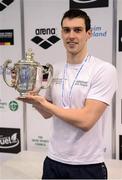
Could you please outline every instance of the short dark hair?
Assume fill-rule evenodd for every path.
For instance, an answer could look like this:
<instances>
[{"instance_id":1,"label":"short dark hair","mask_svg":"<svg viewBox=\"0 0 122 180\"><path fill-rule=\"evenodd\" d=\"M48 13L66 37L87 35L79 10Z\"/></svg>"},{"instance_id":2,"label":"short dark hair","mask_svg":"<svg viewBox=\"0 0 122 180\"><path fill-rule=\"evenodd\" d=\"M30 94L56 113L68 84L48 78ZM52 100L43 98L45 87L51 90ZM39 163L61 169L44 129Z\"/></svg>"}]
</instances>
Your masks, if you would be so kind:
<instances>
[{"instance_id":1,"label":"short dark hair","mask_svg":"<svg viewBox=\"0 0 122 180\"><path fill-rule=\"evenodd\" d=\"M67 11L66 11L63 16L61 22L61 28L63 24L63 20L66 18L72 19L75 18L83 18L85 21L86 31L88 31L91 27L91 21L89 17L86 12L79 9L71 9Z\"/></svg>"}]
</instances>

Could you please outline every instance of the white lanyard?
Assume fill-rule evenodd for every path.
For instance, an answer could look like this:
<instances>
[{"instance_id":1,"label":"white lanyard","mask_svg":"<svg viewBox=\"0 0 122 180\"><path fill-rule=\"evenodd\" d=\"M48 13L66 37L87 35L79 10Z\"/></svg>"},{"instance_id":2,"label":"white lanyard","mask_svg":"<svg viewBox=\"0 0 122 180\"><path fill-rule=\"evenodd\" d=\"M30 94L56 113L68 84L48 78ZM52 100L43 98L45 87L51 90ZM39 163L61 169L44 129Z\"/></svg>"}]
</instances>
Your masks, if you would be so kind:
<instances>
[{"instance_id":1,"label":"white lanyard","mask_svg":"<svg viewBox=\"0 0 122 180\"><path fill-rule=\"evenodd\" d=\"M84 65L87 61L88 60L88 56L87 56L81 65L72 83L70 88L68 98L69 96L69 107L71 107L71 96L73 88L78 77L78 76ZM64 101L64 90L65 92L64 82L66 78L67 68L68 68L68 64L65 64L63 76L62 83L62 103L64 107L67 107Z\"/></svg>"}]
</instances>

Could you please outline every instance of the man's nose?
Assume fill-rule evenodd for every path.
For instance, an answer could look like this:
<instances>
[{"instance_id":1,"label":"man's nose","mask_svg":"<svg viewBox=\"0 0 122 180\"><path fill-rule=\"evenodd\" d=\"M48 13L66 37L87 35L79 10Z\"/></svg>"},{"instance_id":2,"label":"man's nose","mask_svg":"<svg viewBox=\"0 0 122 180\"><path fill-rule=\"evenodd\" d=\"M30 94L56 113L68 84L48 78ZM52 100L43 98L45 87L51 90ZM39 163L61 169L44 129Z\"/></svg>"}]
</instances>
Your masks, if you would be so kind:
<instances>
[{"instance_id":1,"label":"man's nose","mask_svg":"<svg viewBox=\"0 0 122 180\"><path fill-rule=\"evenodd\" d=\"M70 38L74 38L75 37L75 33L74 30L70 30L69 35Z\"/></svg>"}]
</instances>

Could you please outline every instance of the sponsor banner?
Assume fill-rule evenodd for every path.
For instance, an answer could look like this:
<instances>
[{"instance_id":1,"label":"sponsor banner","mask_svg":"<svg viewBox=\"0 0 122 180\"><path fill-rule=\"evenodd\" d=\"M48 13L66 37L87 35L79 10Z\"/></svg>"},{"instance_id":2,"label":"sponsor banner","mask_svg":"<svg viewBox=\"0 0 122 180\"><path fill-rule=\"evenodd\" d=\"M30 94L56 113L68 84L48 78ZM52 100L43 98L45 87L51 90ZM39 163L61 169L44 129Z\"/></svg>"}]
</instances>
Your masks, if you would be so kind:
<instances>
[{"instance_id":1,"label":"sponsor banner","mask_svg":"<svg viewBox=\"0 0 122 180\"><path fill-rule=\"evenodd\" d=\"M84 10L87 12L91 19L92 37L90 41L89 42L89 52L93 55L103 60L113 63L113 58L115 61L115 53L114 55L115 50L113 48L113 41L114 43L113 36L113 31L114 33L113 26L114 21L113 16L114 18L113 11L113 1L111 0L112 1L107 1L108 3L105 7L101 5L99 8L94 6L93 8L88 8ZM106 125L105 130L105 135L104 139L106 148L105 149L105 157L107 158L111 158L112 156L112 148L113 140L112 138L113 134L112 130L113 128L113 124L112 124L115 119L113 119L113 106L110 106L108 109ZM103 9L101 8L104 8L104 12L103 14ZM107 17L106 15L107 13Z\"/></svg>"},{"instance_id":2,"label":"sponsor banner","mask_svg":"<svg viewBox=\"0 0 122 180\"><path fill-rule=\"evenodd\" d=\"M101 0L70 0L70 6L71 10L73 8L79 8L77 9L81 8L80 9L86 8L84 9L91 8L99 8L108 7L109 5L109 0L103 0L105 1Z\"/></svg>"},{"instance_id":3,"label":"sponsor banner","mask_svg":"<svg viewBox=\"0 0 122 180\"><path fill-rule=\"evenodd\" d=\"M0 152L5 153L17 153L21 151L21 144L20 133L20 129L16 128L0 128Z\"/></svg>"},{"instance_id":4,"label":"sponsor banner","mask_svg":"<svg viewBox=\"0 0 122 180\"><path fill-rule=\"evenodd\" d=\"M119 43L118 48L119 46L119 51L122 51L122 20L119 20L119 39L118 37L119 42L118 40Z\"/></svg>"},{"instance_id":5,"label":"sponsor banner","mask_svg":"<svg viewBox=\"0 0 122 180\"><path fill-rule=\"evenodd\" d=\"M33 109L31 105L27 105L27 149L29 150L33 150L40 151L40 149L46 149L48 148L48 144L50 135L52 128L52 124L50 123L52 123L51 119L45 120L34 108ZM43 94L42 90L41 92L40 91L41 95Z\"/></svg>"},{"instance_id":6,"label":"sponsor banner","mask_svg":"<svg viewBox=\"0 0 122 180\"><path fill-rule=\"evenodd\" d=\"M22 50L21 25L21 21L20 4L20 0L0 0L0 144L0 153L0 160L4 158L6 159L11 156L11 153L16 153L20 152L23 147L23 104L15 98L19 97L19 93L13 88L8 87L6 83L4 82L2 72L3 74L3 65L7 59L8 60L9 59L13 62L9 64L10 69L14 66L14 63L17 63L22 57ZM10 82L11 80L10 70L7 70L6 73L6 77ZM16 144L19 139L19 143L18 145Z\"/></svg>"},{"instance_id":7,"label":"sponsor banner","mask_svg":"<svg viewBox=\"0 0 122 180\"><path fill-rule=\"evenodd\" d=\"M60 32L60 21L65 10L69 9L69 0L35 0L27 0L25 1L24 2L24 13L25 25L24 23L25 31L25 46L26 52L30 47L34 53L34 57L36 61L40 62L40 64L44 65L48 63L52 64L55 70L55 67L61 68L65 61L65 50L66 49L62 48L62 44ZM49 138L52 130L52 121L50 118L48 121L43 118L31 105L28 105L27 108L27 144L28 150L35 150L39 151L41 149L47 149L48 145ZM39 94L44 95L45 91L46 90L41 90ZM28 23L30 18L32 23ZM34 14L30 13L32 12L36 12Z\"/></svg>"},{"instance_id":8,"label":"sponsor banner","mask_svg":"<svg viewBox=\"0 0 122 180\"><path fill-rule=\"evenodd\" d=\"M0 45L14 45L14 30L10 29L6 29L2 30L0 28Z\"/></svg>"}]
</instances>

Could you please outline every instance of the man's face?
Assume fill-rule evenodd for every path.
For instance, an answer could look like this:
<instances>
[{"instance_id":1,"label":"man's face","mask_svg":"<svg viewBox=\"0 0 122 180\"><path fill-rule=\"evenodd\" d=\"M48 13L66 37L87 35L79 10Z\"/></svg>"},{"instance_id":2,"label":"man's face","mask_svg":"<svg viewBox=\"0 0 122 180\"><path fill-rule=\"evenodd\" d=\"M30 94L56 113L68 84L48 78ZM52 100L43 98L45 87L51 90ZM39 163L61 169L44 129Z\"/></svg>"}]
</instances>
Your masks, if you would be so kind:
<instances>
[{"instance_id":1,"label":"man's face","mask_svg":"<svg viewBox=\"0 0 122 180\"><path fill-rule=\"evenodd\" d=\"M86 32L85 22L84 19L80 18L74 18L72 19L66 18L63 20L62 29L62 37L64 44L65 47L68 53L75 54L76 54L83 51L86 46L87 42L87 41L91 36L91 30L89 30Z\"/></svg>"}]
</instances>

